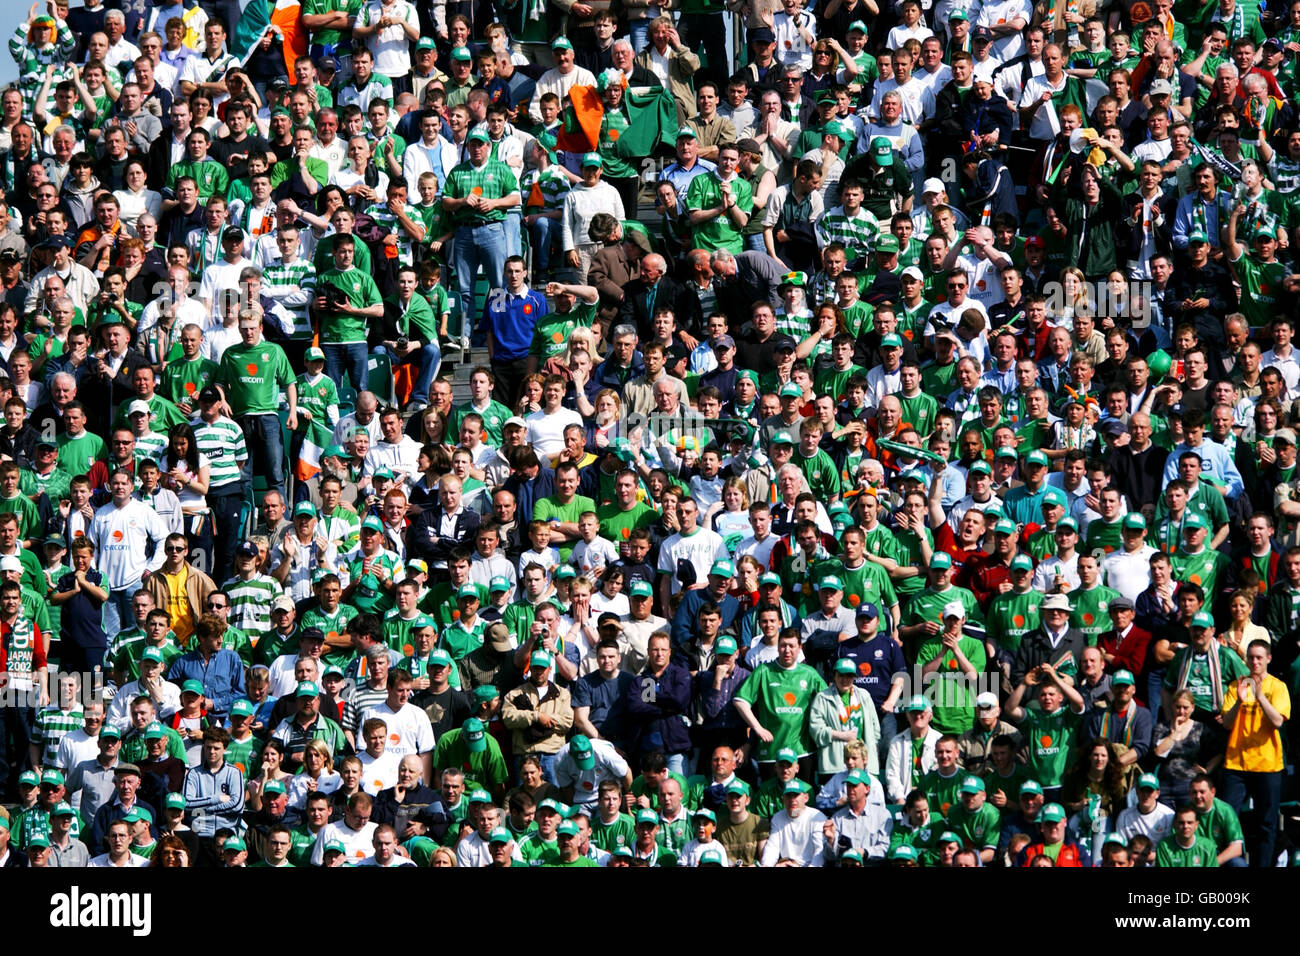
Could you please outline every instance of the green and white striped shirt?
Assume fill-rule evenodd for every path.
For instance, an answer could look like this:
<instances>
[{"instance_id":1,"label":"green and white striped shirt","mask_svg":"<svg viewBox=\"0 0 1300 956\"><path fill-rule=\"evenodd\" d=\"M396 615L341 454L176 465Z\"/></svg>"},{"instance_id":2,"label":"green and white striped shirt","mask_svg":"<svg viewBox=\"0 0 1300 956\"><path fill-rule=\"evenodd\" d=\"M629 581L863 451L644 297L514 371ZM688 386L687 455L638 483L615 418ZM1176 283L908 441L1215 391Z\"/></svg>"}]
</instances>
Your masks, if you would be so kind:
<instances>
[{"instance_id":1,"label":"green and white striped shirt","mask_svg":"<svg viewBox=\"0 0 1300 956\"><path fill-rule=\"evenodd\" d=\"M83 720L82 710L64 711L54 706L49 706L39 710L36 715L33 742L43 747L42 765L46 767L56 767L59 744L65 735L81 727Z\"/></svg>"},{"instance_id":2,"label":"green and white striped shirt","mask_svg":"<svg viewBox=\"0 0 1300 956\"><path fill-rule=\"evenodd\" d=\"M845 246L850 262L870 255L876 237L881 233L880 223L874 215L865 208L860 208L855 216L849 216L842 206L837 206L825 212L816 227L819 245L823 247L833 242L840 242Z\"/></svg>"},{"instance_id":3,"label":"green and white striped shirt","mask_svg":"<svg viewBox=\"0 0 1300 956\"><path fill-rule=\"evenodd\" d=\"M294 316L294 337L310 335L311 325L308 315L308 307L314 295L317 273L312 260L300 256L291 263L285 264L282 258L276 258L267 264L263 273L263 291Z\"/></svg>"},{"instance_id":4,"label":"green and white striped shirt","mask_svg":"<svg viewBox=\"0 0 1300 956\"><path fill-rule=\"evenodd\" d=\"M225 582L221 587L229 596L231 604L230 624L245 632L251 640L259 640L271 630L271 604L283 591L279 582L269 575L255 573L252 577L246 580L237 576Z\"/></svg>"},{"instance_id":5,"label":"green and white striped shirt","mask_svg":"<svg viewBox=\"0 0 1300 956\"><path fill-rule=\"evenodd\" d=\"M243 432L233 420L220 415L211 425L200 420L195 426L195 436L201 453L208 458L210 465L210 476L209 495L239 481L241 472L241 463L248 457Z\"/></svg>"},{"instance_id":6,"label":"green and white striped shirt","mask_svg":"<svg viewBox=\"0 0 1300 956\"><path fill-rule=\"evenodd\" d=\"M413 265L413 253L414 239L385 203L372 203L365 211L384 231L397 237L398 258L402 265ZM404 214L416 224L422 224L423 220L418 210L408 202L403 208Z\"/></svg>"},{"instance_id":7,"label":"green and white striped shirt","mask_svg":"<svg viewBox=\"0 0 1300 956\"><path fill-rule=\"evenodd\" d=\"M145 459L150 459L163 468L162 460L168 446L168 438L164 435L151 431L142 436L136 436L135 443L134 459L137 465Z\"/></svg>"},{"instance_id":8,"label":"green and white striped shirt","mask_svg":"<svg viewBox=\"0 0 1300 956\"><path fill-rule=\"evenodd\" d=\"M340 506L332 514L327 515L321 510L318 520L318 531L328 541L334 544L338 553L348 553L359 544L359 535L360 519L356 512Z\"/></svg>"}]
</instances>

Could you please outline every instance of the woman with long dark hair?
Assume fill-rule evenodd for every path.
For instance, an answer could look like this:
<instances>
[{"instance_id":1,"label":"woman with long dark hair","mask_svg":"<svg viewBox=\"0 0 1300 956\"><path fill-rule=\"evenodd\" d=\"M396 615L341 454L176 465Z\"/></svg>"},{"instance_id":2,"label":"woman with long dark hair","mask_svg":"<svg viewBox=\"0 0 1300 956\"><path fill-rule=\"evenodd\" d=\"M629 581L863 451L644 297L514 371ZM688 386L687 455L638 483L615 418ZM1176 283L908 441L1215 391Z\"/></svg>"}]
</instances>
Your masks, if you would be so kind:
<instances>
[{"instance_id":1,"label":"woman with long dark hair","mask_svg":"<svg viewBox=\"0 0 1300 956\"><path fill-rule=\"evenodd\" d=\"M173 426L169 432L167 449L159 463L163 486L175 493L180 501L184 523L184 532L190 548L188 559L203 571L210 571L213 566L214 532L212 515L206 500L210 477L210 462L200 453L192 426L184 421Z\"/></svg>"}]
</instances>

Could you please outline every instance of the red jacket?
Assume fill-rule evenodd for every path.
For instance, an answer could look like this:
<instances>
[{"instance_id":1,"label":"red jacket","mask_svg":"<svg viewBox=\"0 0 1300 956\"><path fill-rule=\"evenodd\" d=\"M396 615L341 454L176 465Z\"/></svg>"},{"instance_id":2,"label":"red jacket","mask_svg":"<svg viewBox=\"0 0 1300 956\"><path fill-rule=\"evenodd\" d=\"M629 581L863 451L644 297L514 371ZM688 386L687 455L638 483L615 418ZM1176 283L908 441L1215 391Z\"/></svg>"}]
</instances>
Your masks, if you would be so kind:
<instances>
[{"instance_id":1,"label":"red jacket","mask_svg":"<svg viewBox=\"0 0 1300 956\"><path fill-rule=\"evenodd\" d=\"M1055 863L1056 867L1084 867L1078 844L1065 840L1058 854ZM1040 842L1025 848L1023 852L1023 860L1020 865L1026 867L1030 866L1033 859L1043 853L1044 844Z\"/></svg>"},{"instance_id":2,"label":"red jacket","mask_svg":"<svg viewBox=\"0 0 1300 956\"><path fill-rule=\"evenodd\" d=\"M1145 663L1147 648L1153 635L1134 624L1125 638L1121 641L1114 630L1108 631L1099 637L1098 645L1105 654L1114 655L1115 660L1107 665L1107 670L1111 673L1119 669L1127 669L1136 676L1140 673Z\"/></svg>"}]
</instances>

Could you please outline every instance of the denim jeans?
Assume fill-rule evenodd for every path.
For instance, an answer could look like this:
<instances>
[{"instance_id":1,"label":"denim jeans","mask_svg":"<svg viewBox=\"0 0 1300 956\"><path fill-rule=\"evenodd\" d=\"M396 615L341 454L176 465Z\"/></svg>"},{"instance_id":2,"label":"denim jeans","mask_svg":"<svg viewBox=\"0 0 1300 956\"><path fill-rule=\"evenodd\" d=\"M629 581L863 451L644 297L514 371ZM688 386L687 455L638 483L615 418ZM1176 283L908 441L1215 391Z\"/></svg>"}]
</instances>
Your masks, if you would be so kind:
<instances>
[{"instance_id":1,"label":"denim jeans","mask_svg":"<svg viewBox=\"0 0 1300 956\"><path fill-rule=\"evenodd\" d=\"M1248 796L1254 799L1254 826L1247 829L1245 846L1250 856L1250 866L1254 868L1275 866L1275 844L1281 798L1282 772L1248 772L1233 770L1225 770L1220 794L1222 799L1240 814Z\"/></svg>"},{"instance_id":2,"label":"denim jeans","mask_svg":"<svg viewBox=\"0 0 1300 956\"><path fill-rule=\"evenodd\" d=\"M505 221L507 256L522 255L523 250L521 234L522 224L522 214L518 206L514 209L508 210Z\"/></svg>"},{"instance_id":3,"label":"denim jeans","mask_svg":"<svg viewBox=\"0 0 1300 956\"><path fill-rule=\"evenodd\" d=\"M353 387L358 393L366 389L368 380L368 367L367 363L368 351L366 344L362 342L345 344L323 344L321 347L325 355L325 373L335 383L336 387L341 387L345 369Z\"/></svg>"},{"instance_id":4,"label":"denim jeans","mask_svg":"<svg viewBox=\"0 0 1300 956\"><path fill-rule=\"evenodd\" d=\"M254 473L265 476L269 488L274 488L281 496L285 496L285 481L284 466L285 450L283 446L279 416L274 414L240 416L236 421L244 433L248 454L241 473L241 477L245 488L251 492ZM123 621L132 619L124 616Z\"/></svg>"},{"instance_id":5,"label":"denim jeans","mask_svg":"<svg viewBox=\"0 0 1300 956\"><path fill-rule=\"evenodd\" d=\"M757 232L743 237L745 251L766 252L765 238L763 232Z\"/></svg>"},{"instance_id":6,"label":"denim jeans","mask_svg":"<svg viewBox=\"0 0 1300 956\"><path fill-rule=\"evenodd\" d=\"M475 310L474 290L477 270L482 265L490 289L504 288L504 264L508 254L508 243L505 223L495 222L476 227L460 226L455 231L454 261L463 321L463 335L478 343L483 338L481 332L476 340L474 332L478 317Z\"/></svg>"},{"instance_id":7,"label":"denim jeans","mask_svg":"<svg viewBox=\"0 0 1300 956\"><path fill-rule=\"evenodd\" d=\"M418 351L405 358L400 358L392 351L385 346L381 346L375 351L387 355L394 369L400 364L415 364L418 370L410 399L427 403L429 390L433 380L437 375L443 358L440 347L435 341L426 344Z\"/></svg>"},{"instance_id":8,"label":"denim jeans","mask_svg":"<svg viewBox=\"0 0 1300 956\"><path fill-rule=\"evenodd\" d=\"M530 227L533 255L533 267L534 275L541 276L550 269L553 246L560 236L562 227L560 219L553 219L539 216Z\"/></svg>"},{"instance_id":9,"label":"denim jeans","mask_svg":"<svg viewBox=\"0 0 1300 956\"><path fill-rule=\"evenodd\" d=\"M131 602L134 595L141 587L141 582L138 580L122 588L109 591L109 598L103 608L103 629L110 638L126 628L127 623L135 620Z\"/></svg>"},{"instance_id":10,"label":"denim jeans","mask_svg":"<svg viewBox=\"0 0 1300 956\"><path fill-rule=\"evenodd\" d=\"M648 37L650 20L646 18L629 21L629 27L630 41L634 50L634 54L639 54L649 43Z\"/></svg>"}]
</instances>

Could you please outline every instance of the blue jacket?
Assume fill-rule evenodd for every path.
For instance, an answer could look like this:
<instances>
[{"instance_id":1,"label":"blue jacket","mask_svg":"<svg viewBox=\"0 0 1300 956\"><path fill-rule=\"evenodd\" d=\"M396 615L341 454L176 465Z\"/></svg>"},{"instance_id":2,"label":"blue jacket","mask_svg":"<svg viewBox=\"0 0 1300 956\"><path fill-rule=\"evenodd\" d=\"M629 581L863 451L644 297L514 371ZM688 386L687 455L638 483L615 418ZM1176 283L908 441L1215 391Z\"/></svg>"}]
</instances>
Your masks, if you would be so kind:
<instances>
[{"instance_id":1,"label":"blue jacket","mask_svg":"<svg viewBox=\"0 0 1300 956\"><path fill-rule=\"evenodd\" d=\"M183 790L186 801L186 819L199 837L212 837L218 829L227 828L238 830L244 806L244 779L240 771L231 763L224 763L219 770L212 772L201 766L187 770Z\"/></svg>"},{"instance_id":2,"label":"blue jacket","mask_svg":"<svg viewBox=\"0 0 1300 956\"><path fill-rule=\"evenodd\" d=\"M734 626L741 611L739 600L729 594L724 595L721 600L716 601L705 587L685 592L672 622L671 633L673 647L679 649L685 647L694 635L699 609L707 602L714 601L718 604L722 614L720 631L734 633Z\"/></svg>"},{"instance_id":3,"label":"blue jacket","mask_svg":"<svg viewBox=\"0 0 1300 956\"><path fill-rule=\"evenodd\" d=\"M518 523L526 528L531 521L535 505L538 500L554 494L554 472L542 463L536 477L530 480L519 474L513 474L503 483L503 487L515 496L517 508L516 513Z\"/></svg>"},{"instance_id":4,"label":"blue jacket","mask_svg":"<svg viewBox=\"0 0 1300 956\"><path fill-rule=\"evenodd\" d=\"M751 672L742 665L738 665L724 681L721 689L714 689L715 667L698 673L694 679L694 700L697 712L702 721L701 730L716 730L745 727L744 722L732 704L737 691Z\"/></svg>"},{"instance_id":5,"label":"blue jacket","mask_svg":"<svg viewBox=\"0 0 1300 956\"><path fill-rule=\"evenodd\" d=\"M114 822L124 817L126 812L122 807L118 798L115 794L112 799L98 810L91 821L88 833L83 833L82 838L92 856L105 852L104 842L108 827ZM159 818L157 812L151 804L137 797L134 805L150 812L154 822ZM150 823L150 832L156 838L158 834L155 823Z\"/></svg>"},{"instance_id":6,"label":"blue jacket","mask_svg":"<svg viewBox=\"0 0 1300 956\"><path fill-rule=\"evenodd\" d=\"M642 752L658 749L666 754L685 753L692 749L689 719L686 715L691 702L692 680L689 670L677 664L670 663L658 680L647 670L636 676L628 686L626 698L629 729L636 742L633 751Z\"/></svg>"},{"instance_id":7,"label":"blue jacket","mask_svg":"<svg viewBox=\"0 0 1300 956\"><path fill-rule=\"evenodd\" d=\"M213 700L212 716L224 718L233 702L245 696L244 673L243 662L235 652L223 648L218 650L206 664L199 651L188 652L173 662L168 673L168 679L179 686L187 680L198 680L203 686L205 696Z\"/></svg>"}]
</instances>

